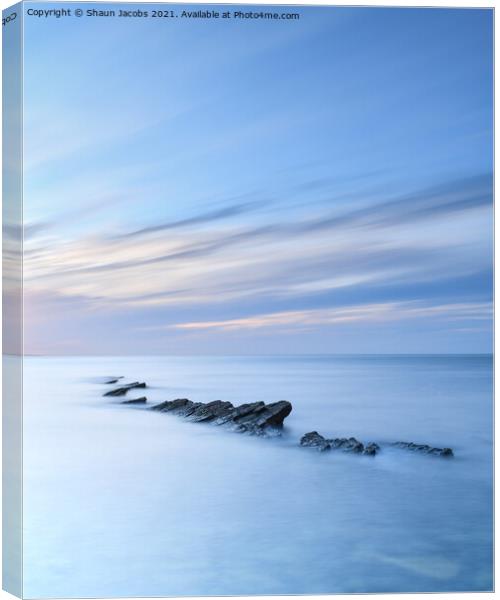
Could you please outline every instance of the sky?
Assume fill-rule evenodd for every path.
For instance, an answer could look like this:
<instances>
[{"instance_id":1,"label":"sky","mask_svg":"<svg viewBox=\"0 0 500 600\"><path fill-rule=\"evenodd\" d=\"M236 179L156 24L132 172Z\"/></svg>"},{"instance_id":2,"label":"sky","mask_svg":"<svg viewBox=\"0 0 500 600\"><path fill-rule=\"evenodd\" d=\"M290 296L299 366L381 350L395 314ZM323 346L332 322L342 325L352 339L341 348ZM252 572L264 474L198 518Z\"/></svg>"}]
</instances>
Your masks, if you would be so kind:
<instances>
[{"instance_id":1,"label":"sky","mask_svg":"<svg viewBox=\"0 0 500 600\"><path fill-rule=\"evenodd\" d=\"M351 353L474 353L492 350L492 10L293 7L300 20L229 20L25 17L24 93L25 353L45 355ZM50 3L26 3L26 8L54 8Z\"/></svg>"}]
</instances>

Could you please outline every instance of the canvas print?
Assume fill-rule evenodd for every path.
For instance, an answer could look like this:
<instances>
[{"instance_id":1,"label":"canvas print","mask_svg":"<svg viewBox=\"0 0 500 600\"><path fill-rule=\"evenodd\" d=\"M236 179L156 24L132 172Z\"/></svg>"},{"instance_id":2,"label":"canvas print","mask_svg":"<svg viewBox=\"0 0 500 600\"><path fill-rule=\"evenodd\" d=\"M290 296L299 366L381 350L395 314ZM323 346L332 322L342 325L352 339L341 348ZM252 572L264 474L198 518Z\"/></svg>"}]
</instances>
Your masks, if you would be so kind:
<instances>
[{"instance_id":1,"label":"canvas print","mask_svg":"<svg viewBox=\"0 0 500 600\"><path fill-rule=\"evenodd\" d=\"M488 591L493 589L493 360L492 356L493 202L493 10L481 9L26 1L4 10L4 589L24 598L55 598Z\"/></svg>"}]
</instances>

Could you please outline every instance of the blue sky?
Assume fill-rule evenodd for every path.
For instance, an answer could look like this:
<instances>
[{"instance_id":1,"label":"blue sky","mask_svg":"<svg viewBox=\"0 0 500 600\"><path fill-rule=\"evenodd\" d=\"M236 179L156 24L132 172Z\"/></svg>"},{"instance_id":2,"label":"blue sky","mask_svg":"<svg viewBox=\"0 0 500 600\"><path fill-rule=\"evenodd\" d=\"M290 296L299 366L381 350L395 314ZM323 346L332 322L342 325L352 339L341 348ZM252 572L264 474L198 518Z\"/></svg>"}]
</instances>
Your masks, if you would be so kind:
<instances>
[{"instance_id":1,"label":"blue sky","mask_svg":"<svg viewBox=\"0 0 500 600\"><path fill-rule=\"evenodd\" d=\"M173 354L377 352L490 352L492 329L492 11L485 10L335 8L292 8L302 16L298 21L70 18L25 20L25 352L41 354ZM24 7L50 8L53 4L29 3Z\"/></svg>"}]
</instances>

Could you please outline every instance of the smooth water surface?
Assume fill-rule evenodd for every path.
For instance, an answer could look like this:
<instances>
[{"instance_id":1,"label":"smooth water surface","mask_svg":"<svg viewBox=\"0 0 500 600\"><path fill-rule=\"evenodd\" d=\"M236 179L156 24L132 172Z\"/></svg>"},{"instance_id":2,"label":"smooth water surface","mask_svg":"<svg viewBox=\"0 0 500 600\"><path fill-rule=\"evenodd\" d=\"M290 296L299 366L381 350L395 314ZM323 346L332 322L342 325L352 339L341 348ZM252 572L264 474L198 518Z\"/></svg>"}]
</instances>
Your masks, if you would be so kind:
<instances>
[{"instance_id":1,"label":"smooth water surface","mask_svg":"<svg viewBox=\"0 0 500 600\"><path fill-rule=\"evenodd\" d=\"M492 359L488 356L265 356L261 357L124 357L26 358L24 374L24 551L25 597L212 595L481 590L492 589ZM108 388L99 378L112 375L148 382L149 388L128 393L128 399L146 394L149 403L186 396L194 401L229 400L234 403L287 399L294 405L282 438L269 440L236 434L214 426L188 423L177 417L119 404L119 400L101 396ZM374 458L299 448L300 435L316 429L327 437L352 435L364 442L412 441L454 448L455 458L448 460L387 448Z\"/></svg>"}]
</instances>

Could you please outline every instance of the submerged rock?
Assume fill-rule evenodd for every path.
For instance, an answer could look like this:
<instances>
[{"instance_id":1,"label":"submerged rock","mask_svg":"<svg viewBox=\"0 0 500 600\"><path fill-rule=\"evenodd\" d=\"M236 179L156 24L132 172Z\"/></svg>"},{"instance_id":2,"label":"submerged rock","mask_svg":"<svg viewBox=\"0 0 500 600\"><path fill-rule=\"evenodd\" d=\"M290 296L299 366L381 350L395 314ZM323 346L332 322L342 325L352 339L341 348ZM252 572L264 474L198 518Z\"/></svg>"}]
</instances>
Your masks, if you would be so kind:
<instances>
[{"instance_id":1,"label":"submerged rock","mask_svg":"<svg viewBox=\"0 0 500 600\"><path fill-rule=\"evenodd\" d=\"M112 377L106 378L106 380L102 383L107 384L113 384L117 383L120 379L123 379L123 376L118 376L116 377Z\"/></svg>"},{"instance_id":2,"label":"submerged rock","mask_svg":"<svg viewBox=\"0 0 500 600\"><path fill-rule=\"evenodd\" d=\"M217 400L207 403L193 402L188 399L176 399L153 406L152 410L172 413L194 422L212 422L217 425L228 425L237 431L260 435L264 434L279 433L283 426L283 421L290 413L292 409L291 403L287 401L281 401L267 405L263 402L248 403L236 407L230 402Z\"/></svg>"},{"instance_id":3,"label":"submerged rock","mask_svg":"<svg viewBox=\"0 0 500 600\"><path fill-rule=\"evenodd\" d=\"M118 396L125 395L130 389L141 388L146 388L146 383L133 382L135 383L128 384L119 388L117 388L105 393L104 396Z\"/></svg>"},{"instance_id":4,"label":"submerged rock","mask_svg":"<svg viewBox=\"0 0 500 600\"><path fill-rule=\"evenodd\" d=\"M284 419L292 412L292 406L290 402L284 400L268 404L261 401L234 406L231 402L218 400L206 403L192 401L186 398L182 398L164 402L151 406L151 410L175 414L193 422L210 422L216 425L226 425L236 431L245 432L256 435L265 435L280 434L283 427ZM344 438L326 438L316 431L312 431L303 435L300 441L300 446L314 448L321 452L333 450L340 450L344 452L374 456L380 451L380 447L377 443L371 442L365 445L354 437ZM449 458L454 456L453 449L433 447L428 445L399 441L391 444L391 446L419 453ZM134 382L106 392L103 396L121 396L126 394L129 390L137 388L146 388L146 383ZM120 404L144 404L148 402L146 396L137 399L123 400ZM113 384L124 377L120 376L108 379L106 383Z\"/></svg>"},{"instance_id":5,"label":"submerged rock","mask_svg":"<svg viewBox=\"0 0 500 600\"><path fill-rule=\"evenodd\" d=\"M363 454L373 456L377 454L380 449L379 445L375 443L372 442L365 446L363 453Z\"/></svg>"},{"instance_id":6,"label":"submerged rock","mask_svg":"<svg viewBox=\"0 0 500 600\"><path fill-rule=\"evenodd\" d=\"M354 437L346 438L342 438L326 439L316 431L315 431L304 434L300 441L300 446L313 447L322 452L324 451L340 449L345 452L355 453L375 456L380 448L376 443L369 443L366 447Z\"/></svg>"},{"instance_id":7,"label":"submerged rock","mask_svg":"<svg viewBox=\"0 0 500 600\"><path fill-rule=\"evenodd\" d=\"M317 450L322 452L331 449L330 443L321 435L317 431L313 431L303 435L300 441L301 446L315 447Z\"/></svg>"},{"instance_id":8,"label":"submerged rock","mask_svg":"<svg viewBox=\"0 0 500 600\"><path fill-rule=\"evenodd\" d=\"M328 439L321 435L316 430L303 435L299 442L301 446L316 448L320 452L339 449L345 452L374 456L380 451L380 447L377 443L371 442L365 445L354 437L346 438L338 438ZM396 447L419 453L449 458L454 456L452 448L439 448L421 444L417 444L410 442L396 442L389 445Z\"/></svg>"},{"instance_id":9,"label":"submerged rock","mask_svg":"<svg viewBox=\"0 0 500 600\"><path fill-rule=\"evenodd\" d=\"M454 456L453 450L450 448L444 448L432 447L428 445L422 444L416 444L412 442L400 442L402 441L391 444L392 446L407 450L424 454L428 454L438 456L449 458Z\"/></svg>"},{"instance_id":10,"label":"submerged rock","mask_svg":"<svg viewBox=\"0 0 500 600\"><path fill-rule=\"evenodd\" d=\"M147 402L147 398L145 397L141 397L141 398L126 400L122 401L121 404L144 404Z\"/></svg>"},{"instance_id":11,"label":"submerged rock","mask_svg":"<svg viewBox=\"0 0 500 600\"><path fill-rule=\"evenodd\" d=\"M340 438L330 439L326 440L331 444L332 449L341 449L346 452L358 453L362 453L364 450L364 445L354 437L348 438Z\"/></svg>"}]
</instances>

